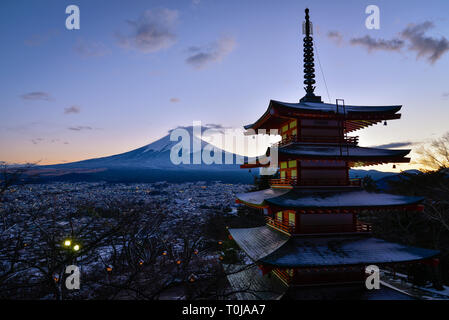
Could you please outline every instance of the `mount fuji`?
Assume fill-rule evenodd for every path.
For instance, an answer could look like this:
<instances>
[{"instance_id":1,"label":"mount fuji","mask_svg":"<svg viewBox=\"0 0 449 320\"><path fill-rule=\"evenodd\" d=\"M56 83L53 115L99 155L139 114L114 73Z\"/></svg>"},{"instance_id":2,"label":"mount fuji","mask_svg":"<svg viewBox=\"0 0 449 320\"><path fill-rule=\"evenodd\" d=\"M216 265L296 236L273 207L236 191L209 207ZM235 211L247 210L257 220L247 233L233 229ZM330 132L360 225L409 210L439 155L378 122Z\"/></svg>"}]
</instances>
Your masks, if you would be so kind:
<instances>
[{"instance_id":1,"label":"mount fuji","mask_svg":"<svg viewBox=\"0 0 449 320\"><path fill-rule=\"evenodd\" d=\"M62 164L39 166L35 168L40 180L61 181L96 181L100 180L120 182L129 182L176 181L220 180L227 182L234 182L253 183L253 175L246 170L240 169L240 165L236 163L236 155L217 148L215 150L221 151L222 164L193 164L193 156L202 156L198 152L202 152L208 143L193 135L193 126L188 127L178 127L186 130L190 137L190 164L173 164L170 158L171 148L181 141L170 141L170 134L174 129L170 130L167 135L158 140L139 148L123 153L115 155ZM201 128L202 135L206 129L221 133L221 127L216 125L207 125ZM194 143L201 146L201 151L192 152ZM225 158L232 158L234 164L225 164Z\"/></svg>"}]
</instances>

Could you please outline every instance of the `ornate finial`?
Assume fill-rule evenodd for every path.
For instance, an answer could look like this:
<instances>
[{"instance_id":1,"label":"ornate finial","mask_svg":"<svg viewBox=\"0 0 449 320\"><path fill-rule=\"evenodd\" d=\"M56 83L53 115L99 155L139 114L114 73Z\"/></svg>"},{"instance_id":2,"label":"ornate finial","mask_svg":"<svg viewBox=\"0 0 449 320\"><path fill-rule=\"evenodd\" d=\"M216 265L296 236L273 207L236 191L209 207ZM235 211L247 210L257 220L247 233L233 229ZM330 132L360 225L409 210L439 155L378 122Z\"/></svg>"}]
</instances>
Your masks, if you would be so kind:
<instances>
[{"instance_id":1,"label":"ornate finial","mask_svg":"<svg viewBox=\"0 0 449 320\"><path fill-rule=\"evenodd\" d=\"M309 10L307 7L305 10L305 22L303 22L303 34L305 35L304 40L304 80L306 95L299 101L304 102L322 102L320 97L314 95L315 86L312 85L316 83L315 78L313 43L313 39L311 35L313 34L312 23L309 19Z\"/></svg>"}]
</instances>

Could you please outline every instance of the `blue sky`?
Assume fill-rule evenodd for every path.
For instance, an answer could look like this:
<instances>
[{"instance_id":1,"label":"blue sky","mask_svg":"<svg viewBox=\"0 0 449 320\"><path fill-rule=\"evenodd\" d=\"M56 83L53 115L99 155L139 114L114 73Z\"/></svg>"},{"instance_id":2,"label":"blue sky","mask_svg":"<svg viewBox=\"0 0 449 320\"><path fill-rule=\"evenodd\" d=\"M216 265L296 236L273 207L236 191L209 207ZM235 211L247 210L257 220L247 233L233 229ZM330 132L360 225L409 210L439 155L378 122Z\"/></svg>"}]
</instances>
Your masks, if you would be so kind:
<instances>
[{"instance_id":1,"label":"blue sky","mask_svg":"<svg viewBox=\"0 0 449 320\"><path fill-rule=\"evenodd\" d=\"M375 105L403 104L402 120L390 121L387 127L379 125L357 132L361 139L361 145L372 146L399 142L404 143L426 141L447 131L449 119L449 44L449 1L420 1L272 1L265 0L103 1L97 0L81 1L3 0L0 4L1 38L3 42L0 59L0 160L12 162L39 161L43 163L59 163L125 152L149 143L165 135L168 130L180 125L191 125L195 120L236 128L254 121L266 110L270 99L296 103L304 94L302 82L302 42L301 27L305 7L309 7L315 33L314 38L332 102L341 97L348 104ZM78 5L81 13L80 30L66 30L65 25L65 8L71 4ZM380 30L368 30L365 26L365 7L375 3L380 9ZM321 71L318 66L316 92L329 102ZM395 38L402 44L394 48Z\"/></svg>"}]
</instances>

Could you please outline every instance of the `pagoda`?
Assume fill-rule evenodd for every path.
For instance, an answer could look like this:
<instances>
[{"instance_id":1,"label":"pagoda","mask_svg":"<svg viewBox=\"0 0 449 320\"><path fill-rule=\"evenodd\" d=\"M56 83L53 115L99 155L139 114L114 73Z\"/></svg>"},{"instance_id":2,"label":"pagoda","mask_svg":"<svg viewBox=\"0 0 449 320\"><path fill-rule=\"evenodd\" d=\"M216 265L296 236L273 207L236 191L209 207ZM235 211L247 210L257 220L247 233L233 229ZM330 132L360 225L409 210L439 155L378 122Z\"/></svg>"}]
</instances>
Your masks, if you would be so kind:
<instances>
[{"instance_id":1,"label":"pagoda","mask_svg":"<svg viewBox=\"0 0 449 320\"><path fill-rule=\"evenodd\" d=\"M337 99L335 104L323 103L320 96L315 95L315 78L314 49L309 12L307 8L303 25L304 43L304 80L306 95L297 103L289 103L271 100L265 113L255 122L244 127L256 134L261 130L277 129L283 140L267 149L267 158L275 151L278 155L279 178L271 180L268 189L237 195L237 202L261 210L266 217L266 225L254 228L229 229L230 236L253 262L242 271L230 272L228 278L233 288L251 288L237 297L244 299L278 299L282 297L297 299L314 297L319 298L331 298L341 297L341 288L347 285L357 288L356 298L369 298L365 289L366 267L370 265L382 267L408 263L417 263L429 261L437 255L438 251L406 246L372 237L371 226L358 220L358 215L363 212L383 211L393 214L397 210L423 211L423 198L371 192L364 189L360 179L351 179L348 172L351 167L391 163L407 163L411 160L405 156L411 151L361 147L358 144L358 137L347 134L375 124L400 118L401 105L381 106L365 106L345 105L344 101ZM271 164L243 163L242 168L266 167Z\"/></svg>"}]
</instances>

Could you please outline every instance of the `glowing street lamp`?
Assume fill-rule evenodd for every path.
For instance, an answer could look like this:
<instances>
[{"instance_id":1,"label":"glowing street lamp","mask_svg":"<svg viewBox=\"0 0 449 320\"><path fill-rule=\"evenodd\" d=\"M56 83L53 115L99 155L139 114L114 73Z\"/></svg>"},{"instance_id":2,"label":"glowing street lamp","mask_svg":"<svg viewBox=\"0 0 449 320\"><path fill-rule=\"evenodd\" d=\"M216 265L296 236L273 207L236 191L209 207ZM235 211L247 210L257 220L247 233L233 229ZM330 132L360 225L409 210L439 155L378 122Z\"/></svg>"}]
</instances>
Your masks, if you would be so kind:
<instances>
[{"instance_id":1,"label":"glowing street lamp","mask_svg":"<svg viewBox=\"0 0 449 320\"><path fill-rule=\"evenodd\" d=\"M71 245L71 241L67 239L67 240L64 241L64 245L65 247L69 247Z\"/></svg>"},{"instance_id":2,"label":"glowing street lamp","mask_svg":"<svg viewBox=\"0 0 449 320\"><path fill-rule=\"evenodd\" d=\"M77 244L73 246L73 250L75 251L79 251L80 250L80 246Z\"/></svg>"}]
</instances>

